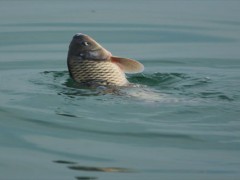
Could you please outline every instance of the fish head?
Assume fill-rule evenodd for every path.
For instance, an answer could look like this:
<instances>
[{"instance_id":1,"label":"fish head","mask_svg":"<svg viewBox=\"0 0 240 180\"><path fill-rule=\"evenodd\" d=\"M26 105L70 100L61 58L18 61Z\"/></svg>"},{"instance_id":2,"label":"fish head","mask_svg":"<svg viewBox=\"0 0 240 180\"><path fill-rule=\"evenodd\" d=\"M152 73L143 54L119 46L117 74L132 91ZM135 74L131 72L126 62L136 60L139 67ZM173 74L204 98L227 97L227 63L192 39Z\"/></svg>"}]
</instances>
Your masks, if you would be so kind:
<instances>
[{"instance_id":1,"label":"fish head","mask_svg":"<svg viewBox=\"0 0 240 180\"><path fill-rule=\"evenodd\" d=\"M71 42L69 46L68 57L69 58L76 58L80 60L93 60L100 61L109 60L112 55L111 53L104 48L89 36L81 33L78 33L74 35Z\"/></svg>"}]
</instances>

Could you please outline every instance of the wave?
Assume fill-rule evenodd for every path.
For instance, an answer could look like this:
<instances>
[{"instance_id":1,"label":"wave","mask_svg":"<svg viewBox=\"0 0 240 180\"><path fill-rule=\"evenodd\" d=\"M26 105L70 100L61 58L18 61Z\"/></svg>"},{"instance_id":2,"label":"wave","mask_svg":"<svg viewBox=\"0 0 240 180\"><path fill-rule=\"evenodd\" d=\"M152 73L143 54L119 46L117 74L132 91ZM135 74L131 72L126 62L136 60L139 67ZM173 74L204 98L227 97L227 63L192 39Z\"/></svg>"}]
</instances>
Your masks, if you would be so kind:
<instances>
[{"instance_id":1,"label":"wave","mask_svg":"<svg viewBox=\"0 0 240 180\"><path fill-rule=\"evenodd\" d=\"M161 94L161 98L164 97L168 97L163 95L171 95L175 96L179 98L190 99L196 98L204 100L211 99L221 100L226 101L233 101L234 99L230 96L224 92L209 87L215 83L211 78L207 77L197 77L189 74L183 73L161 73L159 72L151 74L144 73L132 75L128 76L128 80L134 85L128 88L110 89L101 87L99 88L91 88L85 87L80 85L74 81L69 77L68 71L45 71L41 73L49 79L44 83L50 82L46 84L52 88L57 89L59 95L66 95L73 98L80 96L99 96L108 94L115 95L123 95L127 96L135 91L134 97L142 95L142 92L146 94L155 95L153 98L155 98L157 94Z\"/></svg>"}]
</instances>

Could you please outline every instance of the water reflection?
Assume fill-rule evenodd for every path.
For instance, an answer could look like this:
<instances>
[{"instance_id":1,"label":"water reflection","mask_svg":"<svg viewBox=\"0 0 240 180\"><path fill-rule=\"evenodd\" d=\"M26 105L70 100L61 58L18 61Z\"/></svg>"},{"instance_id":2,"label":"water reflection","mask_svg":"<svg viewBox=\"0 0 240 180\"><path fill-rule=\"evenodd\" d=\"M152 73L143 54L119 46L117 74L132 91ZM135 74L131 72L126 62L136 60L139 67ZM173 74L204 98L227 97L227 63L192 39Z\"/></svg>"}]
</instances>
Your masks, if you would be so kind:
<instances>
[{"instance_id":1,"label":"water reflection","mask_svg":"<svg viewBox=\"0 0 240 180\"><path fill-rule=\"evenodd\" d=\"M74 166L68 166L69 169L81 171L93 171L97 172L95 171L100 172L132 172L132 170L124 168L110 167L97 167L83 166L78 165Z\"/></svg>"},{"instance_id":2,"label":"water reflection","mask_svg":"<svg viewBox=\"0 0 240 180\"><path fill-rule=\"evenodd\" d=\"M128 173L137 172L133 170L132 169L116 167L104 167L86 166L80 165L76 162L69 161L63 160L57 160L52 162L60 164L64 164L66 165L68 169L79 171L96 172L114 173ZM74 177L78 180L89 180L98 179L98 177L86 176L76 176L78 177Z\"/></svg>"},{"instance_id":3,"label":"water reflection","mask_svg":"<svg viewBox=\"0 0 240 180\"><path fill-rule=\"evenodd\" d=\"M96 177L89 177L83 176L81 177L74 177L78 180L90 180L99 179Z\"/></svg>"}]
</instances>

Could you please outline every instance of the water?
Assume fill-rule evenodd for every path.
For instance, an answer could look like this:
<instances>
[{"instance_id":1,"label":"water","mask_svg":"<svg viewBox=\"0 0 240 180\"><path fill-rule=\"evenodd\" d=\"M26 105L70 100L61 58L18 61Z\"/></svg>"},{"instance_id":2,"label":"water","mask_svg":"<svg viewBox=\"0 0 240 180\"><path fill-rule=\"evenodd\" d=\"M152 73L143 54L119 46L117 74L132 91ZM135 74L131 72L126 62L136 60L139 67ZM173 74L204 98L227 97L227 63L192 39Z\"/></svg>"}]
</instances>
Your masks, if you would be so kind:
<instances>
[{"instance_id":1,"label":"water","mask_svg":"<svg viewBox=\"0 0 240 180\"><path fill-rule=\"evenodd\" d=\"M42 1L0 1L0 109L0 179L8 180L53 179L87 179L112 180L133 179L142 180L209 179L213 180L238 179L240 175L240 124L239 120L240 112L240 37L240 1L183 1L135 1L112 1L108 0L98 1L58 1L54 0ZM145 71L141 74L128 76L129 81L139 85L139 87L122 89L121 93L107 92L103 93L98 89L88 89L79 87L70 78L67 71L66 60L68 45L73 35L79 31L90 35L115 55L137 59L145 65Z\"/></svg>"}]
</instances>

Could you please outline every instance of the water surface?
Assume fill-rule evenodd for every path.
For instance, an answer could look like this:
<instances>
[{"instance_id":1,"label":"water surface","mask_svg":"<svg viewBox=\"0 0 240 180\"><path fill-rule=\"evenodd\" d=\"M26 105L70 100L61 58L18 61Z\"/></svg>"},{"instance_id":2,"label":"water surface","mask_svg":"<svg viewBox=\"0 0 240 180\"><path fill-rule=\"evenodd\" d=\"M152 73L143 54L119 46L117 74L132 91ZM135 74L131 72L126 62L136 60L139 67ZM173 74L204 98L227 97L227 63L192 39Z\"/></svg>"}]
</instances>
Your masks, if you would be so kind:
<instances>
[{"instance_id":1,"label":"water surface","mask_svg":"<svg viewBox=\"0 0 240 180\"><path fill-rule=\"evenodd\" d=\"M240 175L240 125L239 121L240 111L240 57L239 44L240 30L239 11L240 3L236 1L183 1L135 1L112 1L108 0L98 1L31 1L1 1L0 12L0 122L0 179L12 180L25 179L90 179L111 180L134 179L141 180L208 179L214 180L237 179ZM138 86L122 89L118 93L80 87L71 80L67 71L66 58L69 43L73 35L78 32L89 34L115 55L137 59L145 65L145 71L140 74L128 76L128 80Z\"/></svg>"}]
</instances>

